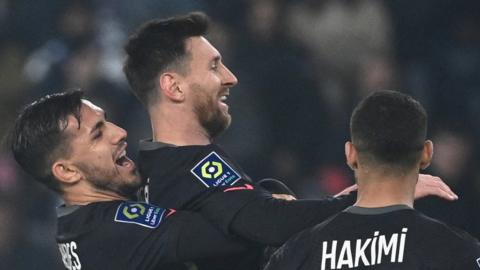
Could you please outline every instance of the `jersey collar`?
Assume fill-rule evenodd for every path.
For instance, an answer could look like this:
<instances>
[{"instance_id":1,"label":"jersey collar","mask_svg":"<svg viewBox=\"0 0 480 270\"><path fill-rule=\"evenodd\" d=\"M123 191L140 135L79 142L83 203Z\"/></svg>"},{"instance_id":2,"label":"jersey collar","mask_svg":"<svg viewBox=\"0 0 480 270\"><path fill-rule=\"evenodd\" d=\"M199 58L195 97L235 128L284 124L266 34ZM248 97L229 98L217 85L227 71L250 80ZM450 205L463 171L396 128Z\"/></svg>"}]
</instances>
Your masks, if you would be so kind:
<instances>
[{"instance_id":1,"label":"jersey collar","mask_svg":"<svg viewBox=\"0 0 480 270\"><path fill-rule=\"evenodd\" d=\"M368 208L356 206L351 206L345 209L344 212L355 214L366 215L376 215L383 214L396 211L408 209L410 210L414 209L406 205L400 204L398 205L393 205L384 207Z\"/></svg>"},{"instance_id":2,"label":"jersey collar","mask_svg":"<svg viewBox=\"0 0 480 270\"><path fill-rule=\"evenodd\" d=\"M167 147L177 147L176 145L160 142L155 142L151 139L144 139L139 141L139 147L140 151L149 151Z\"/></svg>"}]
</instances>

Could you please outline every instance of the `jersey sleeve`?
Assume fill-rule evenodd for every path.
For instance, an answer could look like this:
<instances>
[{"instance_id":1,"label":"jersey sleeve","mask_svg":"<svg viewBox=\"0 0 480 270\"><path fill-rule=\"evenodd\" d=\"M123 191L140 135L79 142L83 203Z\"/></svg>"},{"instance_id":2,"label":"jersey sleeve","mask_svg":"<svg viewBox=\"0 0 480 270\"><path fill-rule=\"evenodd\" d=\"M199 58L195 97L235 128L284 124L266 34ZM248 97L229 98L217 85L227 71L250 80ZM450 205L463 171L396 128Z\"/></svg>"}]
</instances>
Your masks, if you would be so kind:
<instances>
[{"instance_id":1,"label":"jersey sleeve","mask_svg":"<svg viewBox=\"0 0 480 270\"><path fill-rule=\"evenodd\" d=\"M244 173L217 147L212 145L182 148L169 147L141 153L140 166L144 166L140 173L149 178L149 197L151 203L166 207L199 212L222 231L227 234L236 235L248 240L267 245L280 245L295 233L320 222L354 203L355 195L338 198L328 198L321 200L308 200L286 201L272 198L270 193L252 183Z\"/></svg>"},{"instance_id":2,"label":"jersey sleeve","mask_svg":"<svg viewBox=\"0 0 480 270\"><path fill-rule=\"evenodd\" d=\"M103 256L111 253L111 258L115 258L117 263L125 265L116 269L122 269L126 264L128 269L152 269L169 264L192 262L196 260L237 253L245 250L249 247L243 243L227 237L197 213L164 209L149 204L136 202L124 202L116 209L113 220L111 220L112 214L106 215L110 225L104 228L93 238L97 239L97 251ZM106 245L109 249L103 249Z\"/></svg>"},{"instance_id":3,"label":"jersey sleeve","mask_svg":"<svg viewBox=\"0 0 480 270\"><path fill-rule=\"evenodd\" d=\"M181 212L177 217L178 231L175 235L173 240L176 247L176 254L175 259L181 261L188 261L212 257L222 256L226 256L237 253L247 251L248 245L246 242L227 236L215 227L199 214L190 212Z\"/></svg>"},{"instance_id":4,"label":"jersey sleeve","mask_svg":"<svg viewBox=\"0 0 480 270\"><path fill-rule=\"evenodd\" d=\"M219 148L213 145L206 146L172 147L167 147L149 151L141 151L139 158L140 173L147 183L146 193L148 194L148 202L164 207L176 209L181 209L188 208L188 205L202 197L208 196L217 189L226 188L251 183L246 175L242 173L240 169L223 154Z\"/></svg>"},{"instance_id":5,"label":"jersey sleeve","mask_svg":"<svg viewBox=\"0 0 480 270\"><path fill-rule=\"evenodd\" d=\"M474 238L468 234L464 232L462 236L464 240L461 246L456 248L451 255L456 254L460 255L458 259L453 258L454 263L452 269L458 270L465 269L475 269L480 270L480 244L477 239Z\"/></svg>"},{"instance_id":6,"label":"jersey sleeve","mask_svg":"<svg viewBox=\"0 0 480 270\"><path fill-rule=\"evenodd\" d=\"M353 194L336 198L330 197L319 200L303 200L287 201L273 198L271 194L261 189L235 189L231 190L225 190L221 192L216 192L197 205L198 209L193 209L199 211L204 216L224 232L240 236L251 241L267 245L277 246L282 244L292 235L304 229L322 222L331 216L341 211L352 204L356 196ZM235 209L230 209L230 204L235 205ZM244 207L237 207L242 204Z\"/></svg>"}]
</instances>

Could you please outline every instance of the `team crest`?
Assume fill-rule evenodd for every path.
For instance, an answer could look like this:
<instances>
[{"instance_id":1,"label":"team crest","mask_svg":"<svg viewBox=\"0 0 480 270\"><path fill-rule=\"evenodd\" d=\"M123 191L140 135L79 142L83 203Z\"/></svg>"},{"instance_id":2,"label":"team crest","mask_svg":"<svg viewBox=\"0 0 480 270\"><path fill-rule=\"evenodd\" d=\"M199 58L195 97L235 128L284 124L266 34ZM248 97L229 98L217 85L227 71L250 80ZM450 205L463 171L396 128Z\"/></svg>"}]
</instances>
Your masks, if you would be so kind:
<instances>
[{"instance_id":1,"label":"team crest","mask_svg":"<svg viewBox=\"0 0 480 270\"><path fill-rule=\"evenodd\" d=\"M157 228L162 220L166 211L165 209L156 206L141 202L123 202L118 208L115 217L115 222L127 223L131 223L139 225L150 228Z\"/></svg>"},{"instance_id":2,"label":"team crest","mask_svg":"<svg viewBox=\"0 0 480 270\"><path fill-rule=\"evenodd\" d=\"M232 185L241 179L240 175L236 172L215 152L212 152L194 166L191 171L194 176L202 182L205 186L209 188L211 187L228 186Z\"/></svg>"}]
</instances>

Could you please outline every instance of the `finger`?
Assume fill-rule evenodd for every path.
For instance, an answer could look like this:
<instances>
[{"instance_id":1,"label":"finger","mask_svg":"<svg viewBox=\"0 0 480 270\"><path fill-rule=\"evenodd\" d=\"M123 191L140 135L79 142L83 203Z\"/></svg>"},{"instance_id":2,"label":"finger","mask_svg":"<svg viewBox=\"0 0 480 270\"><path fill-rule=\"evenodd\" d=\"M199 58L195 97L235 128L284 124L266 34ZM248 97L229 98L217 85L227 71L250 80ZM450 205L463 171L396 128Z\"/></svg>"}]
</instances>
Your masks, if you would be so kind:
<instances>
[{"instance_id":1,"label":"finger","mask_svg":"<svg viewBox=\"0 0 480 270\"><path fill-rule=\"evenodd\" d=\"M454 193L448 185L439 177L432 177L433 183L438 186L453 199L455 200L458 199L458 195Z\"/></svg>"},{"instance_id":2,"label":"finger","mask_svg":"<svg viewBox=\"0 0 480 270\"><path fill-rule=\"evenodd\" d=\"M432 187L431 191L435 194L432 195L436 195L440 197L451 201L456 200L458 199L458 195L453 192L450 188L440 177L429 175L424 175L426 181L427 177L429 179L427 185L428 186ZM438 188L440 190L435 190Z\"/></svg>"},{"instance_id":3,"label":"finger","mask_svg":"<svg viewBox=\"0 0 480 270\"><path fill-rule=\"evenodd\" d=\"M272 197L278 199L289 201L295 200L297 199L293 196L288 194L272 194Z\"/></svg>"},{"instance_id":4,"label":"finger","mask_svg":"<svg viewBox=\"0 0 480 270\"><path fill-rule=\"evenodd\" d=\"M338 197L343 195L347 195L354 191L356 191L358 188L357 184L353 184L355 185L352 185L346 188L340 192L334 195L334 197Z\"/></svg>"},{"instance_id":5,"label":"finger","mask_svg":"<svg viewBox=\"0 0 480 270\"><path fill-rule=\"evenodd\" d=\"M458 199L458 195L452 191L450 187L444 182L438 178L439 180L439 184L441 189L447 193L453 200L457 200Z\"/></svg>"},{"instance_id":6,"label":"finger","mask_svg":"<svg viewBox=\"0 0 480 270\"><path fill-rule=\"evenodd\" d=\"M442 183L436 183L434 186L432 185L433 188L431 189L434 194L432 195L435 195L444 199L451 201L456 200L457 198L456 194L455 194L450 190L446 184Z\"/></svg>"}]
</instances>

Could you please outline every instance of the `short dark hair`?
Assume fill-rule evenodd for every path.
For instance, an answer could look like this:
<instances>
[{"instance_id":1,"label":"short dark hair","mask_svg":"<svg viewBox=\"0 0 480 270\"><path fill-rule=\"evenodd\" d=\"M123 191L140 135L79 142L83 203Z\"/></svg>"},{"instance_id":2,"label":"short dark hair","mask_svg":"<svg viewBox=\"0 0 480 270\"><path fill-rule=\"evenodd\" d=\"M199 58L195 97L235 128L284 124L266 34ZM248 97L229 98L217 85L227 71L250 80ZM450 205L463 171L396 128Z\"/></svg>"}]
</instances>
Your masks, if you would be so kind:
<instances>
[{"instance_id":1,"label":"short dark hair","mask_svg":"<svg viewBox=\"0 0 480 270\"><path fill-rule=\"evenodd\" d=\"M420 159L422 150L426 139L427 125L427 115L425 110L421 104L410 96L396 91L379 91L370 95L360 102L354 110L352 114L350 124L351 140L359 154L359 158L365 161L373 161L373 165L386 165L404 170L411 169Z\"/></svg>"},{"instance_id":2,"label":"short dark hair","mask_svg":"<svg viewBox=\"0 0 480 270\"><path fill-rule=\"evenodd\" d=\"M178 16L166 19L157 19L148 21L135 31L129 38L127 43L124 48L126 52L127 56L123 69L134 94L146 107L155 93L156 84L156 79L161 72L172 69L183 74L188 71L183 60L188 56L186 51L185 40L190 37L205 35L208 29L209 21L208 16L200 12L193 12L186 15Z\"/></svg>"},{"instance_id":3,"label":"short dark hair","mask_svg":"<svg viewBox=\"0 0 480 270\"><path fill-rule=\"evenodd\" d=\"M64 92L45 96L34 102L26 106L21 112L17 118L10 136L10 147L15 159L25 171L54 191L61 193L62 191L58 182L53 175L50 168L58 157L67 157L70 153L70 146L68 143L68 134L64 132L67 127L68 121L68 116L72 115L80 122L80 111L82 102L83 92L78 90L74 91Z\"/></svg>"}]
</instances>

